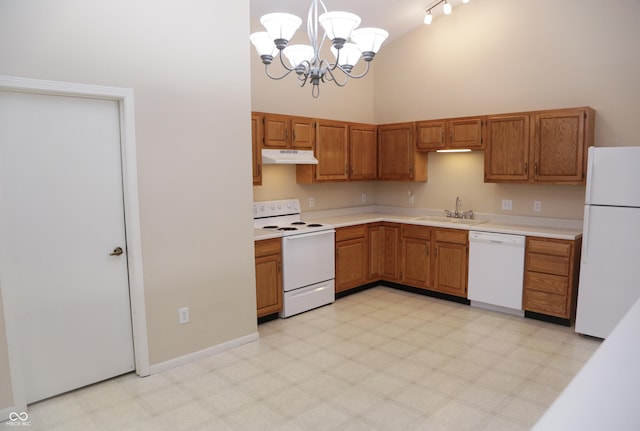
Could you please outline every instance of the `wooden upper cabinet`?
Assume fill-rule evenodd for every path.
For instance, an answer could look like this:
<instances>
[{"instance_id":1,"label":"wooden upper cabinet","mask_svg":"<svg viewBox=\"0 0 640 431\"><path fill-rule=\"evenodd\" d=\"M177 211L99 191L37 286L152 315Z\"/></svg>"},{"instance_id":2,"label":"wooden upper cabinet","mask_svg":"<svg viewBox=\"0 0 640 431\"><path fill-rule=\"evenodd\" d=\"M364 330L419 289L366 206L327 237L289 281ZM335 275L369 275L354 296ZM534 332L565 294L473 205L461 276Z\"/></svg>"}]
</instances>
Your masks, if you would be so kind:
<instances>
[{"instance_id":1,"label":"wooden upper cabinet","mask_svg":"<svg viewBox=\"0 0 640 431\"><path fill-rule=\"evenodd\" d=\"M486 122L485 173L484 171L485 182L526 182L529 177L528 173L530 128L530 114L523 114L512 114L489 116Z\"/></svg>"},{"instance_id":2,"label":"wooden upper cabinet","mask_svg":"<svg viewBox=\"0 0 640 431\"><path fill-rule=\"evenodd\" d=\"M318 161L318 165L296 165L296 181L299 183L312 183L326 181L345 181L349 179L348 171L349 167L348 134L348 128L346 122L326 120L317 120L314 127L315 133L315 149L314 154Z\"/></svg>"},{"instance_id":3,"label":"wooden upper cabinet","mask_svg":"<svg viewBox=\"0 0 640 431\"><path fill-rule=\"evenodd\" d=\"M483 149L483 117L466 117L462 118L458 118L442 120L421 121L416 123L417 135L416 147L420 150L432 151L443 149L467 149L478 150Z\"/></svg>"},{"instance_id":4,"label":"wooden upper cabinet","mask_svg":"<svg viewBox=\"0 0 640 431\"><path fill-rule=\"evenodd\" d=\"M377 177L377 129L376 125L350 123L348 128L349 132L349 180L375 180Z\"/></svg>"},{"instance_id":5,"label":"wooden upper cabinet","mask_svg":"<svg viewBox=\"0 0 640 431\"><path fill-rule=\"evenodd\" d=\"M261 153L263 138L263 127L262 116L258 114L252 113L251 120L252 153L253 181L253 185L262 185L262 157Z\"/></svg>"},{"instance_id":6,"label":"wooden upper cabinet","mask_svg":"<svg viewBox=\"0 0 640 431\"><path fill-rule=\"evenodd\" d=\"M433 120L431 121L421 121L416 123L417 139L416 145L419 150L436 150L445 148L446 124L446 120Z\"/></svg>"},{"instance_id":7,"label":"wooden upper cabinet","mask_svg":"<svg viewBox=\"0 0 640 431\"><path fill-rule=\"evenodd\" d=\"M314 129L314 120L310 118L289 116L277 114L264 114L264 148L279 149L305 149L309 150L313 149Z\"/></svg>"},{"instance_id":8,"label":"wooden upper cabinet","mask_svg":"<svg viewBox=\"0 0 640 431\"><path fill-rule=\"evenodd\" d=\"M485 178L485 182L513 182L573 184L584 184L586 176L586 161L587 147L593 145L593 129L595 114L592 108L578 108L489 116L486 123Z\"/></svg>"},{"instance_id":9,"label":"wooden upper cabinet","mask_svg":"<svg viewBox=\"0 0 640 431\"><path fill-rule=\"evenodd\" d=\"M427 177L427 155L424 153L417 153L415 143L415 123L397 123L378 126L378 178L385 180L403 180L426 181Z\"/></svg>"},{"instance_id":10,"label":"wooden upper cabinet","mask_svg":"<svg viewBox=\"0 0 640 431\"><path fill-rule=\"evenodd\" d=\"M537 182L561 183L583 183L586 176L586 155L587 147L593 144L593 136L591 132L594 117L592 108L550 111L538 113L534 117L532 140L533 150L533 180Z\"/></svg>"}]
</instances>

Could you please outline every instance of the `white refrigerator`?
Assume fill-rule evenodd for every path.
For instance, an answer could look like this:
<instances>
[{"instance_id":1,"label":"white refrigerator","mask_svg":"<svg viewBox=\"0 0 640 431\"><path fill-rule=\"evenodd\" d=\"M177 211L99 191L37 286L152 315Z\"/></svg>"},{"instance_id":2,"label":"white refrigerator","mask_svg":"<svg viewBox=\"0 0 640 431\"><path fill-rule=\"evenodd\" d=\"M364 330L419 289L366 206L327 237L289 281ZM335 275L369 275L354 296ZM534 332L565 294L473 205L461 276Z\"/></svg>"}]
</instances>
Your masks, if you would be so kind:
<instances>
[{"instance_id":1,"label":"white refrigerator","mask_svg":"<svg viewBox=\"0 0 640 431\"><path fill-rule=\"evenodd\" d=\"M640 146L635 147L589 147L580 274L575 331L580 333L605 339L640 296Z\"/></svg>"}]
</instances>

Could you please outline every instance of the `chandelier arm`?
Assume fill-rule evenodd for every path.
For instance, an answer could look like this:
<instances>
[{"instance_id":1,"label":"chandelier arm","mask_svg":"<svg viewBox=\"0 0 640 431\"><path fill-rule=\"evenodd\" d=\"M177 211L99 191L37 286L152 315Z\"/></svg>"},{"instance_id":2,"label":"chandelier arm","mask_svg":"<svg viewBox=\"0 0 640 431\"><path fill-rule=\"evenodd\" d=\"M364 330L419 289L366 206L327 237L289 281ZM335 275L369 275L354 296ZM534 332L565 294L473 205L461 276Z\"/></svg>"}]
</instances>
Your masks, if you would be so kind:
<instances>
[{"instance_id":1,"label":"chandelier arm","mask_svg":"<svg viewBox=\"0 0 640 431\"><path fill-rule=\"evenodd\" d=\"M346 77L342 83L338 82L338 81L333 73L332 69L328 68L327 68L324 76L322 80L323 82L327 82L331 81L339 87L343 87L347 84L348 80L348 76L344 76Z\"/></svg>"},{"instance_id":2,"label":"chandelier arm","mask_svg":"<svg viewBox=\"0 0 640 431\"><path fill-rule=\"evenodd\" d=\"M342 68L342 66L338 65L337 66L343 73L349 77L354 79L358 79L364 77L369 71L371 61L367 61L366 63L366 67L365 71L358 75L355 75L350 72L349 72Z\"/></svg>"},{"instance_id":3,"label":"chandelier arm","mask_svg":"<svg viewBox=\"0 0 640 431\"><path fill-rule=\"evenodd\" d=\"M284 69L285 69L289 72L296 70L293 66L293 68L286 65L283 58L284 54L282 49L280 52L279 59L280 57L280 62Z\"/></svg>"},{"instance_id":4,"label":"chandelier arm","mask_svg":"<svg viewBox=\"0 0 640 431\"><path fill-rule=\"evenodd\" d=\"M284 78L290 74L291 72L295 70L296 69L287 69L287 70L283 75L279 76L275 76L270 73L268 67L270 65L265 65L265 72L268 77L274 80L280 80Z\"/></svg>"}]
</instances>

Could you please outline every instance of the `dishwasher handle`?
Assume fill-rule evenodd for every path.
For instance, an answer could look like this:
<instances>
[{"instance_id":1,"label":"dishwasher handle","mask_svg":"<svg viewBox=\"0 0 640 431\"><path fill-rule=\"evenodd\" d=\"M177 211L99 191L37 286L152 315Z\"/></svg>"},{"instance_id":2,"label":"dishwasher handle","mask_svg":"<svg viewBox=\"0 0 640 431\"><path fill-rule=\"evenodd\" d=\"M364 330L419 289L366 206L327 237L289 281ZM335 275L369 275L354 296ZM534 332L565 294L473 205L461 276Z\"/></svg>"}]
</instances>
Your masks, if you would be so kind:
<instances>
[{"instance_id":1,"label":"dishwasher handle","mask_svg":"<svg viewBox=\"0 0 640 431\"><path fill-rule=\"evenodd\" d=\"M470 243L480 243L501 245L519 247L524 247L525 241L525 236L519 235L505 234L490 232L486 232L470 231L469 238Z\"/></svg>"}]
</instances>

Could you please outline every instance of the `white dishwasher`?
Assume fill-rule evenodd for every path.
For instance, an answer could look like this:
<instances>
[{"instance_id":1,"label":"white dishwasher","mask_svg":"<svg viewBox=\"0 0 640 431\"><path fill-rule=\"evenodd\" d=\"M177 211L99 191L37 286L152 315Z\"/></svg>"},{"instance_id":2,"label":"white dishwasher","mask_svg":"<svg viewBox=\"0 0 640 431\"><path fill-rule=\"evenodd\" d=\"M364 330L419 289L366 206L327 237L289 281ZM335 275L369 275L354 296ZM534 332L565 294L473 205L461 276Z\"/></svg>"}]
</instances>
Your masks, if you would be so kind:
<instances>
[{"instance_id":1,"label":"white dishwasher","mask_svg":"<svg viewBox=\"0 0 640 431\"><path fill-rule=\"evenodd\" d=\"M522 308L522 301L524 270L525 236L487 232L469 231L469 245L468 298L471 302L471 306L486 308L522 316L524 312Z\"/></svg>"}]
</instances>

